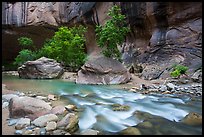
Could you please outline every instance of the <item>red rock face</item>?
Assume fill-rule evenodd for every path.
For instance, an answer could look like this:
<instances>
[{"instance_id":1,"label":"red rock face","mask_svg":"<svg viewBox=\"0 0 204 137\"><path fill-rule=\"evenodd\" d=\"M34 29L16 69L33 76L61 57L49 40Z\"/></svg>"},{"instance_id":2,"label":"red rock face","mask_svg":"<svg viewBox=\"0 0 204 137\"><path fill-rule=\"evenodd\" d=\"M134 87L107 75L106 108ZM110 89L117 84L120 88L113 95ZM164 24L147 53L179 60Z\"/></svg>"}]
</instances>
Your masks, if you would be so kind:
<instances>
[{"instance_id":1,"label":"red rock face","mask_svg":"<svg viewBox=\"0 0 204 137\"><path fill-rule=\"evenodd\" d=\"M121 46L122 57L125 64L145 63L149 65L167 64L167 67L163 67L161 71L169 67L168 62L174 58L174 63L181 63L190 67L191 72L192 71L202 65L202 57L201 59L202 51L202 2L182 2L178 3L170 2L60 2L18 2L11 4L3 3L2 10L2 24L7 25L15 24L16 26L20 26L27 25L25 26L34 25L41 26L48 31L44 34L42 30L36 39L37 46L41 46L46 36L53 34L54 30L44 27L47 23L51 26L65 25L72 26L75 24L82 24L89 27L86 37L86 45L87 53L91 55L96 55L101 51L97 46L95 38L95 26L99 24L104 24L109 17L107 15L108 10L114 3L120 6L122 10L122 13L126 15L128 24L131 28L131 33L128 34L125 41ZM17 46L17 44L14 39L10 42L11 37L21 34L22 35L26 34L30 35L29 31L21 33L21 30L13 32L17 34L2 33L3 38L3 44L4 60L10 59L14 58L14 53L7 49L9 47L11 48ZM27 10L28 14L24 14ZM8 30L7 26L4 30ZM6 38L5 35L7 35L9 39ZM32 37L36 37L33 34ZM8 57L12 54L12 57Z\"/></svg>"}]
</instances>

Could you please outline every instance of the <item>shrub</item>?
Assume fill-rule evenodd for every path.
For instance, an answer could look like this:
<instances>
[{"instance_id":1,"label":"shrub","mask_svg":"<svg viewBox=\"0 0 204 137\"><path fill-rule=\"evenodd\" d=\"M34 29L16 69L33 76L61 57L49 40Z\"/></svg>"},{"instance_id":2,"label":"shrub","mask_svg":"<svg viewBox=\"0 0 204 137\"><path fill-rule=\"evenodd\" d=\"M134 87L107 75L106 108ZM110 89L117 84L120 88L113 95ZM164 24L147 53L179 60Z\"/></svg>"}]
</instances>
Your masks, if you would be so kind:
<instances>
[{"instance_id":1,"label":"shrub","mask_svg":"<svg viewBox=\"0 0 204 137\"><path fill-rule=\"evenodd\" d=\"M21 37L19 38L18 39L19 45L23 46L24 48L27 47L34 45L33 44L33 42L31 38L25 37Z\"/></svg>"},{"instance_id":2,"label":"shrub","mask_svg":"<svg viewBox=\"0 0 204 137\"><path fill-rule=\"evenodd\" d=\"M178 77L182 74L185 74L188 69L188 67L181 65L174 65L173 67L173 71L169 74L173 77Z\"/></svg>"},{"instance_id":3,"label":"shrub","mask_svg":"<svg viewBox=\"0 0 204 137\"><path fill-rule=\"evenodd\" d=\"M63 64L67 67L71 68L75 70L79 69L85 62L86 55L85 52L85 45L84 47L85 39L84 34L86 30L86 28L80 25L79 27L74 27L70 28L66 27L60 27L53 37L45 42L42 48L38 51L38 55L36 56L43 56L54 59Z\"/></svg>"},{"instance_id":4,"label":"shrub","mask_svg":"<svg viewBox=\"0 0 204 137\"><path fill-rule=\"evenodd\" d=\"M34 51L29 50L28 48L32 47L31 46L35 49L35 46L33 44L33 40L31 38L25 37L22 37L18 38L19 45L23 48L22 49L19 53L17 57L16 57L14 62L12 63L15 65L20 66L26 62L27 61L31 61L36 59L36 52Z\"/></svg>"},{"instance_id":5,"label":"shrub","mask_svg":"<svg viewBox=\"0 0 204 137\"><path fill-rule=\"evenodd\" d=\"M26 61L31 61L36 59L36 55L35 52L31 52L33 51L26 49L24 49L20 51L19 54L15 59L14 63L12 64L19 66L23 65Z\"/></svg>"},{"instance_id":6,"label":"shrub","mask_svg":"<svg viewBox=\"0 0 204 137\"><path fill-rule=\"evenodd\" d=\"M111 18L106 22L104 26L98 25L100 26L96 26L96 33L97 43L102 49L102 53L107 57L111 57L118 60L121 58L121 54L117 47L117 45L122 44L126 35L130 30L130 28L128 27L126 27L125 17L126 16L121 14L121 8L115 5L109 10L108 14Z\"/></svg>"}]
</instances>

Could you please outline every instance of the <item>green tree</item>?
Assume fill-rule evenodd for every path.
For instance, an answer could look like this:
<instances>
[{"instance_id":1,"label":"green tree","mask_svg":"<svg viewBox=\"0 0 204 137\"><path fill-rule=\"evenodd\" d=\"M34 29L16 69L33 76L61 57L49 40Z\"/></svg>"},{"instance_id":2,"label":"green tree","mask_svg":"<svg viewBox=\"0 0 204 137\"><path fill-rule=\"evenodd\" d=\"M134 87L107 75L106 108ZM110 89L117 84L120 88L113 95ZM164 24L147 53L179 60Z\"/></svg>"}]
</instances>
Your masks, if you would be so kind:
<instances>
[{"instance_id":1,"label":"green tree","mask_svg":"<svg viewBox=\"0 0 204 137\"><path fill-rule=\"evenodd\" d=\"M18 38L19 45L20 45L24 48L22 49L27 49L31 47L35 50L36 50L36 48L34 44L33 45L33 40L31 38L25 37L22 37Z\"/></svg>"},{"instance_id":2,"label":"green tree","mask_svg":"<svg viewBox=\"0 0 204 137\"><path fill-rule=\"evenodd\" d=\"M47 40L46 41L43 47L39 50L38 55L39 56L43 56L54 59L63 64L67 67L76 70L78 70L85 62L86 55L85 50L85 45L84 47L85 42L85 38L84 33L86 32L86 28L83 26L81 25L77 27L76 26L71 28L65 27L61 27L56 31L54 36L51 39Z\"/></svg>"},{"instance_id":3,"label":"green tree","mask_svg":"<svg viewBox=\"0 0 204 137\"><path fill-rule=\"evenodd\" d=\"M188 67L181 65L174 65L173 67L173 71L169 74L173 77L180 77L180 75L185 74L186 74L186 72L188 69Z\"/></svg>"},{"instance_id":4,"label":"green tree","mask_svg":"<svg viewBox=\"0 0 204 137\"><path fill-rule=\"evenodd\" d=\"M128 27L127 26L125 19L125 15L122 15L121 12L121 8L116 5L114 5L109 11L107 15L111 17L105 24L104 26L98 25L100 26L96 26L96 33L97 43L102 49L102 53L107 57L109 57L120 60L121 56L121 54L117 47L117 45L122 44L122 43L124 40L127 33L130 32L130 28Z\"/></svg>"},{"instance_id":5,"label":"green tree","mask_svg":"<svg viewBox=\"0 0 204 137\"><path fill-rule=\"evenodd\" d=\"M36 59L37 55L36 57L36 51L34 51L30 50L30 47L33 47L35 50L36 48L33 44L33 40L31 38L25 37L20 37L19 39L18 37L18 42L21 47L22 50L19 53L15 59L16 60L12 63L15 65L20 66L27 61L31 61Z\"/></svg>"}]
</instances>

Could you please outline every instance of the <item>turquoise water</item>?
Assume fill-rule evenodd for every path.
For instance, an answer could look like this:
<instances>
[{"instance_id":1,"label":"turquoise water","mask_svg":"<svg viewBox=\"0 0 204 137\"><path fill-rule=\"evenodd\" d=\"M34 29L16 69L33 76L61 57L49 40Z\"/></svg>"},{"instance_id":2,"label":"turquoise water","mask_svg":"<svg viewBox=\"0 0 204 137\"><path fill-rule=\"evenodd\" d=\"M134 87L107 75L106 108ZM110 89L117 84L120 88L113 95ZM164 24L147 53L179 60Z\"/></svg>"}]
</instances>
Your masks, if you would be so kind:
<instances>
[{"instance_id":1,"label":"turquoise water","mask_svg":"<svg viewBox=\"0 0 204 137\"><path fill-rule=\"evenodd\" d=\"M183 118L190 112L194 112L198 113L202 115L202 98L196 98L193 100L189 97L185 95L180 96L172 95L163 95L159 94L151 95L143 95L138 93L134 93L124 90L117 89L116 86L88 85L82 85L71 82L60 80L40 80L20 79L15 76L2 75L2 83L6 84L9 89L21 91L29 91L45 93L49 94L50 93L57 94L65 99L65 104L70 102L83 110L83 111L79 113L79 124L80 130L90 128L102 131L103 134L116 134L129 126L133 126L138 128L142 134L202 134L202 126L189 126L182 123L179 121ZM111 105L116 104L126 105L130 106L130 110L126 111L113 111ZM150 128L143 128L137 125L144 121L148 121L154 125ZM144 116L139 116L134 112L140 112ZM154 118L149 118L146 114L147 114Z\"/></svg>"}]
</instances>

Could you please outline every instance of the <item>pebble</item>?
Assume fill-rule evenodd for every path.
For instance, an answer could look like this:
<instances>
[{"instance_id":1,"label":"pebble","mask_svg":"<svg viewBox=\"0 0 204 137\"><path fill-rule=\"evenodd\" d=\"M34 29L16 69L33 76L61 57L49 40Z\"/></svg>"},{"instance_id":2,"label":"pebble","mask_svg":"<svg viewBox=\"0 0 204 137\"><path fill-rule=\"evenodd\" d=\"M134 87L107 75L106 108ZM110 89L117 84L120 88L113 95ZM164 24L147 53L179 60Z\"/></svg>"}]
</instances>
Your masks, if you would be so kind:
<instances>
[{"instance_id":1,"label":"pebble","mask_svg":"<svg viewBox=\"0 0 204 137\"><path fill-rule=\"evenodd\" d=\"M32 97L36 97L38 95L34 94L30 94L27 96Z\"/></svg>"},{"instance_id":2,"label":"pebble","mask_svg":"<svg viewBox=\"0 0 204 137\"><path fill-rule=\"evenodd\" d=\"M15 128L19 130L27 126L31 126L30 125L31 120L28 118L20 118L17 123L16 122Z\"/></svg>"},{"instance_id":3,"label":"pebble","mask_svg":"<svg viewBox=\"0 0 204 137\"><path fill-rule=\"evenodd\" d=\"M16 124L20 119L9 119L8 124L8 126L11 126Z\"/></svg>"},{"instance_id":4,"label":"pebble","mask_svg":"<svg viewBox=\"0 0 204 137\"><path fill-rule=\"evenodd\" d=\"M37 127L33 129L33 133L36 135L40 135L40 129L41 128Z\"/></svg>"},{"instance_id":5,"label":"pebble","mask_svg":"<svg viewBox=\"0 0 204 137\"><path fill-rule=\"evenodd\" d=\"M33 124L37 126L42 127L46 126L47 122L54 121L58 121L58 116L57 116L54 114L47 114L42 116L41 116L37 118L33 121L32 122Z\"/></svg>"},{"instance_id":6,"label":"pebble","mask_svg":"<svg viewBox=\"0 0 204 137\"><path fill-rule=\"evenodd\" d=\"M167 90L167 87L165 85L161 85L160 90L161 91L163 92Z\"/></svg>"},{"instance_id":7,"label":"pebble","mask_svg":"<svg viewBox=\"0 0 204 137\"><path fill-rule=\"evenodd\" d=\"M134 92L137 90L133 89L128 90Z\"/></svg>"},{"instance_id":8,"label":"pebble","mask_svg":"<svg viewBox=\"0 0 204 137\"><path fill-rule=\"evenodd\" d=\"M76 106L74 105L70 105L72 104L65 106L65 109L69 111L72 110L76 109Z\"/></svg>"},{"instance_id":9,"label":"pebble","mask_svg":"<svg viewBox=\"0 0 204 137\"><path fill-rule=\"evenodd\" d=\"M53 133L53 135L66 135L64 134L68 133L63 130L57 129L59 130L54 130Z\"/></svg>"},{"instance_id":10,"label":"pebble","mask_svg":"<svg viewBox=\"0 0 204 137\"><path fill-rule=\"evenodd\" d=\"M169 83L165 86L167 86L168 90L171 90L175 88L177 86L173 85L175 84Z\"/></svg>"},{"instance_id":11,"label":"pebble","mask_svg":"<svg viewBox=\"0 0 204 137\"><path fill-rule=\"evenodd\" d=\"M35 128L35 126L33 125L29 126L28 126L24 129L28 130L31 130Z\"/></svg>"},{"instance_id":12,"label":"pebble","mask_svg":"<svg viewBox=\"0 0 204 137\"><path fill-rule=\"evenodd\" d=\"M21 130L16 130L15 133L17 135L22 135L23 131Z\"/></svg>"},{"instance_id":13,"label":"pebble","mask_svg":"<svg viewBox=\"0 0 204 137\"><path fill-rule=\"evenodd\" d=\"M57 100L55 97L55 95L49 94L47 98L49 99L47 100L52 100L53 101Z\"/></svg>"},{"instance_id":14,"label":"pebble","mask_svg":"<svg viewBox=\"0 0 204 137\"><path fill-rule=\"evenodd\" d=\"M25 135L29 135L33 133L32 130L27 130L22 134Z\"/></svg>"},{"instance_id":15,"label":"pebble","mask_svg":"<svg viewBox=\"0 0 204 137\"><path fill-rule=\"evenodd\" d=\"M40 128L40 135L45 135L46 133L46 129L44 128Z\"/></svg>"},{"instance_id":16,"label":"pebble","mask_svg":"<svg viewBox=\"0 0 204 137\"><path fill-rule=\"evenodd\" d=\"M183 89L188 90L188 88L186 87Z\"/></svg>"},{"instance_id":17,"label":"pebble","mask_svg":"<svg viewBox=\"0 0 204 137\"><path fill-rule=\"evenodd\" d=\"M36 96L37 99L46 100L47 100L47 97L40 96Z\"/></svg>"},{"instance_id":18,"label":"pebble","mask_svg":"<svg viewBox=\"0 0 204 137\"><path fill-rule=\"evenodd\" d=\"M55 130L57 126L56 122L52 121L50 122L48 122L46 128L45 126L46 131L50 131Z\"/></svg>"},{"instance_id":19,"label":"pebble","mask_svg":"<svg viewBox=\"0 0 204 137\"><path fill-rule=\"evenodd\" d=\"M18 91L16 94L16 95L21 96L25 96L25 93L21 92Z\"/></svg>"},{"instance_id":20,"label":"pebble","mask_svg":"<svg viewBox=\"0 0 204 137\"><path fill-rule=\"evenodd\" d=\"M2 105L2 107L3 109L8 107L9 103L8 102L4 102Z\"/></svg>"},{"instance_id":21,"label":"pebble","mask_svg":"<svg viewBox=\"0 0 204 137\"><path fill-rule=\"evenodd\" d=\"M149 89L150 92L158 92L158 89Z\"/></svg>"}]
</instances>

